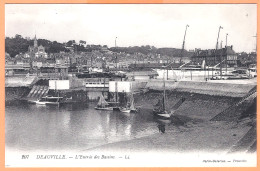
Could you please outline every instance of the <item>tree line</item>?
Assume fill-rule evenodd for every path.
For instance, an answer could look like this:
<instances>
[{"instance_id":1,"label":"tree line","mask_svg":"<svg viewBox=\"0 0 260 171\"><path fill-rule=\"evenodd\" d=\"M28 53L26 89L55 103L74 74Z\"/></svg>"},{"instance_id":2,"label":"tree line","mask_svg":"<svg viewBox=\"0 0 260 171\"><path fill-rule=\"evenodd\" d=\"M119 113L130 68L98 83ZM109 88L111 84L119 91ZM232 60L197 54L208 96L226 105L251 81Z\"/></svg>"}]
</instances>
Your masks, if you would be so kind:
<instances>
[{"instance_id":1,"label":"tree line","mask_svg":"<svg viewBox=\"0 0 260 171\"><path fill-rule=\"evenodd\" d=\"M148 45L144 46L122 47L114 47L108 48L107 45L102 46L100 45L87 45L86 47L81 44L76 44L75 40L69 40L68 42L64 43L60 43L56 41L52 41L44 39L38 39L38 46L41 45L45 47L45 52L49 54L50 53L58 53L62 51L67 52L71 51L66 47L70 47L76 52L89 52L97 50L101 50L102 48L106 48L111 51L114 52L132 54L140 53L145 55L152 54L158 54L167 56L172 57L186 56L190 57L194 54L185 50L184 51L182 55L181 53L181 49L171 48L157 48L153 46ZM28 52L28 47L34 45L34 40L32 39L24 38L20 35L16 34L15 37L6 37L5 40L5 52L7 52L11 57L15 57L18 54L23 53L21 54ZM80 43L86 44L86 41L81 40Z\"/></svg>"}]
</instances>

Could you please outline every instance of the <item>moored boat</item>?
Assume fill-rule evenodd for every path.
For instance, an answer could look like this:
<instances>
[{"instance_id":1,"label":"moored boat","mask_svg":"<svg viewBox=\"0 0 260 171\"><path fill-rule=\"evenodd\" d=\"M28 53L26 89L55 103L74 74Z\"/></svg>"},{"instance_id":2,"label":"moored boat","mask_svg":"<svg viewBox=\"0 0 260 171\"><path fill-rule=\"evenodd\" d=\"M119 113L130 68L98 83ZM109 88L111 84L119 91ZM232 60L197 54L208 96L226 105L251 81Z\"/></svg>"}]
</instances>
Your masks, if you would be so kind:
<instances>
[{"instance_id":1,"label":"moored boat","mask_svg":"<svg viewBox=\"0 0 260 171\"><path fill-rule=\"evenodd\" d=\"M120 107L120 111L126 113L131 113L129 112L133 113L138 111L137 110L134 104L134 100L132 92L130 95L130 98L127 98L127 94L125 94L125 101L123 107Z\"/></svg>"},{"instance_id":2,"label":"moored boat","mask_svg":"<svg viewBox=\"0 0 260 171\"><path fill-rule=\"evenodd\" d=\"M120 111L126 113L130 113L132 111L128 108L120 108Z\"/></svg>"},{"instance_id":3,"label":"moored boat","mask_svg":"<svg viewBox=\"0 0 260 171\"><path fill-rule=\"evenodd\" d=\"M44 96L46 97L42 97L41 99L35 101L36 104L39 105L59 105L61 101L63 98L63 97L48 96Z\"/></svg>"},{"instance_id":4,"label":"moored boat","mask_svg":"<svg viewBox=\"0 0 260 171\"><path fill-rule=\"evenodd\" d=\"M138 112L138 110L135 105L134 100L133 94L131 92L130 105L130 112L134 113Z\"/></svg>"},{"instance_id":5,"label":"moored boat","mask_svg":"<svg viewBox=\"0 0 260 171\"><path fill-rule=\"evenodd\" d=\"M164 81L164 86L163 97L161 101L160 99L153 110L153 112L154 116L155 116L162 119L170 119L171 115L172 114L167 111L166 110L166 99L165 84L165 79Z\"/></svg>"},{"instance_id":6,"label":"moored boat","mask_svg":"<svg viewBox=\"0 0 260 171\"><path fill-rule=\"evenodd\" d=\"M105 99L103 95L101 95L99 99L99 101L96 107L94 108L97 110L111 110L112 112L113 108L111 105L110 107L110 105Z\"/></svg>"},{"instance_id":7,"label":"moored boat","mask_svg":"<svg viewBox=\"0 0 260 171\"><path fill-rule=\"evenodd\" d=\"M31 104L37 104L35 103L39 101L39 99L27 99L27 102Z\"/></svg>"}]
</instances>

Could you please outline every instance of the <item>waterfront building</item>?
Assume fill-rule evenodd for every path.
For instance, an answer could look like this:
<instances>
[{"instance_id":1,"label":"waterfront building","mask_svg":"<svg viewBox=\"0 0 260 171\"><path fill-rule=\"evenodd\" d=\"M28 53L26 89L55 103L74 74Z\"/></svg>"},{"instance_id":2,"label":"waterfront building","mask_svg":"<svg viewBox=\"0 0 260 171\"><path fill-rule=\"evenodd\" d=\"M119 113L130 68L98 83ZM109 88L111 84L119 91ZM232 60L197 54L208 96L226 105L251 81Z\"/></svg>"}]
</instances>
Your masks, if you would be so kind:
<instances>
[{"instance_id":1,"label":"waterfront building","mask_svg":"<svg viewBox=\"0 0 260 171\"><path fill-rule=\"evenodd\" d=\"M27 65L12 65L14 64L8 65L9 64L5 65L5 75L8 76L12 76L16 74L25 74L29 73L29 69L30 69L29 65L25 66Z\"/></svg>"},{"instance_id":2,"label":"waterfront building","mask_svg":"<svg viewBox=\"0 0 260 171\"><path fill-rule=\"evenodd\" d=\"M214 66L218 65L222 60L222 65L225 66L226 66L226 64L231 67L237 66L237 55L235 51L233 50L233 46L226 46L225 48L219 49L210 49L204 50L196 49L194 54L191 58L193 64L200 65L202 65L204 62L206 66Z\"/></svg>"},{"instance_id":3,"label":"waterfront building","mask_svg":"<svg viewBox=\"0 0 260 171\"><path fill-rule=\"evenodd\" d=\"M129 65L128 68L132 70L148 68L151 69L157 69L155 68L160 69L165 68L167 65L168 69L169 67L172 68L179 68L181 66L180 63L153 63L147 62L149 63L134 63Z\"/></svg>"},{"instance_id":4,"label":"waterfront building","mask_svg":"<svg viewBox=\"0 0 260 171\"><path fill-rule=\"evenodd\" d=\"M40 58L38 59L33 59L32 62L32 67L35 68L41 68L43 66L43 62L44 64L46 60Z\"/></svg>"},{"instance_id":5,"label":"waterfront building","mask_svg":"<svg viewBox=\"0 0 260 171\"><path fill-rule=\"evenodd\" d=\"M6 54L5 61L5 72L6 76L11 76L17 74L27 74L29 72L30 66L29 59L24 58L20 55L16 55L16 58L12 58Z\"/></svg>"},{"instance_id":6,"label":"waterfront building","mask_svg":"<svg viewBox=\"0 0 260 171\"><path fill-rule=\"evenodd\" d=\"M146 69L144 70L138 70L136 71L134 70L130 72L126 73L126 75L129 81L130 80L145 80L156 79L158 75L158 74L155 70L151 69Z\"/></svg>"}]
</instances>

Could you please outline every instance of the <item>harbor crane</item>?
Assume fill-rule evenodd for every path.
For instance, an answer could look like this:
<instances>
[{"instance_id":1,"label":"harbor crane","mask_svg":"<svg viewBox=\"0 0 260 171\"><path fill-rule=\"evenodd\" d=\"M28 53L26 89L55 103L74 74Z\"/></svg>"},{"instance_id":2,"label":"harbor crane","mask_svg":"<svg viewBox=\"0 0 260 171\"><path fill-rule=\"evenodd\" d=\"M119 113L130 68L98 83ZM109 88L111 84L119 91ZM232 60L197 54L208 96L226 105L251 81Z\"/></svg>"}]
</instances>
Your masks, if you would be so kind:
<instances>
[{"instance_id":1,"label":"harbor crane","mask_svg":"<svg viewBox=\"0 0 260 171\"><path fill-rule=\"evenodd\" d=\"M184 66L182 64L182 59L185 45L185 41L187 29L189 26L187 23L185 30L184 38L183 41L182 48L180 56L181 56L180 60L180 64L181 66L180 67ZM166 79L168 80L168 67L173 63L171 62L169 63L167 59L167 65L163 67L167 69L167 75Z\"/></svg>"},{"instance_id":2,"label":"harbor crane","mask_svg":"<svg viewBox=\"0 0 260 171\"><path fill-rule=\"evenodd\" d=\"M214 64L216 61L216 53L218 49L218 43L220 31L220 29L224 29L223 28L221 25L219 28L217 40L216 46L215 55Z\"/></svg>"},{"instance_id":3,"label":"harbor crane","mask_svg":"<svg viewBox=\"0 0 260 171\"><path fill-rule=\"evenodd\" d=\"M224 28L221 26L219 28L217 40L215 52L214 63L215 65L216 61L216 55L218 48L218 42L219 38L220 30ZM222 79L222 58L221 60L222 57L220 57L220 75ZM213 76L213 66L212 68L212 78ZM222 56L222 54L220 55Z\"/></svg>"},{"instance_id":4,"label":"harbor crane","mask_svg":"<svg viewBox=\"0 0 260 171\"><path fill-rule=\"evenodd\" d=\"M180 65L182 63L182 59L185 45L185 41L187 29L189 26L187 23L184 36L182 47L181 54Z\"/></svg>"},{"instance_id":5,"label":"harbor crane","mask_svg":"<svg viewBox=\"0 0 260 171\"><path fill-rule=\"evenodd\" d=\"M182 46L180 57L181 57L180 60L180 64L181 66L179 67L182 67L182 59L185 45L185 41L187 29L189 26L187 23L185 30L185 32ZM167 59L167 66L165 66L165 68L169 67L172 63L172 62L169 63ZM167 81L168 79L168 68L167 70Z\"/></svg>"}]
</instances>

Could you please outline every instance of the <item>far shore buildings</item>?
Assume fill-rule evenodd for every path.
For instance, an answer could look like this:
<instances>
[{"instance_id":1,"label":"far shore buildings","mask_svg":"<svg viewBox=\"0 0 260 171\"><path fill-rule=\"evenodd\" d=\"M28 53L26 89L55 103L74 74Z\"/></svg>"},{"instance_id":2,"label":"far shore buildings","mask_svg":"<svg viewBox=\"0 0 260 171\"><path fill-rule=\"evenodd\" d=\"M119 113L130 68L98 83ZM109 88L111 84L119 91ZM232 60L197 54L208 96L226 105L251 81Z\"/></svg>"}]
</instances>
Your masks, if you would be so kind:
<instances>
[{"instance_id":1,"label":"far shore buildings","mask_svg":"<svg viewBox=\"0 0 260 171\"><path fill-rule=\"evenodd\" d=\"M231 67L236 67L237 65L237 60L238 60L236 52L233 50L233 46L226 46L225 48L217 49L208 49L206 50L196 49L194 54L191 58L192 63L196 65L215 66L219 65L221 62L222 66L226 66L226 64Z\"/></svg>"},{"instance_id":2,"label":"far shore buildings","mask_svg":"<svg viewBox=\"0 0 260 171\"><path fill-rule=\"evenodd\" d=\"M23 56L26 58L48 58L48 54L45 51L45 47L41 46L43 45L38 46L38 44L37 39L35 34L34 43L34 45L33 46L29 46L28 48L28 52Z\"/></svg>"}]
</instances>

